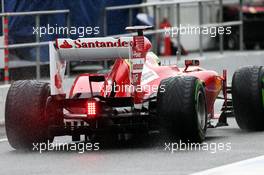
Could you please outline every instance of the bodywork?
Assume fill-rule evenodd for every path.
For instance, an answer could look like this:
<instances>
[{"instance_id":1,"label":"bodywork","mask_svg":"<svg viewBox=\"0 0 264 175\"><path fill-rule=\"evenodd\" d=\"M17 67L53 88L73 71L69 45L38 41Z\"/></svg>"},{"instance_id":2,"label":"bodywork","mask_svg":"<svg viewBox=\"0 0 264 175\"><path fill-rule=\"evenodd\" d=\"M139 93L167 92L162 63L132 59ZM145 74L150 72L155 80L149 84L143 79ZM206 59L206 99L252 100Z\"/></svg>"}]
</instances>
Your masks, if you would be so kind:
<instances>
[{"instance_id":1,"label":"bodywork","mask_svg":"<svg viewBox=\"0 0 264 175\"><path fill-rule=\"evenodd\" d=\"M135 37L107 38L79 39L75 40L67 39L57 39L56 44L50 43L50 52L51 62L50 66L51 88L51 94L53 98L61 99L60 105L63 109L63 113L62 117L64 121L63 132L67 131L71 133L71 127L79 127L81 133L98 130L109 128L124 132L131 131L138 131L142 129L151 130L158 128L156 112L157 100L157 93L161 81L173 76L192 76L196 77L203 83L206 93L206 100L209 119L215 118L214 111L214 103L221 90L226 94L226 75L221 76L214 71L204 69L194 64L187 64L182 68L177 67L177 65L160 65L160 60L155 54L150 51L151 47L150 41L143 36L133 36ZM109 72L105 74L90 74L88 73L79 75L75 80L68 95L63 88L64 76L66 61L75 60L82 60L95 61L109 59L115 60L114 64ZM89 105L92 105L93 115L89 114Z\"/></svg>"}]
</instances>

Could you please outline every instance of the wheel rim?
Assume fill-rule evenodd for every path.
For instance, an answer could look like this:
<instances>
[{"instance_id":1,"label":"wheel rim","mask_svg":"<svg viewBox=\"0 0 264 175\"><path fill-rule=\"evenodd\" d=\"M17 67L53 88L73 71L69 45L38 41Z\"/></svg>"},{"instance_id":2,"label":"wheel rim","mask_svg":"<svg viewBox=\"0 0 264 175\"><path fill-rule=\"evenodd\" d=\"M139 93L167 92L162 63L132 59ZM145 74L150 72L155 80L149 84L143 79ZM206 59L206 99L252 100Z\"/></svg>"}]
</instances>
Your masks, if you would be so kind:
<instances>
[{"instance_id":1,"label":"wheel rim","mask_svg":"<svg viewBox=\"0 0 264 175\"><path fill-rule=\"evenodd\" d=\"M202 129L204 129L206 124L206 107L204 97L201 91L199 91L197 95L197 99L196 110L198 121Z\"/></svg>"}]
</instances>

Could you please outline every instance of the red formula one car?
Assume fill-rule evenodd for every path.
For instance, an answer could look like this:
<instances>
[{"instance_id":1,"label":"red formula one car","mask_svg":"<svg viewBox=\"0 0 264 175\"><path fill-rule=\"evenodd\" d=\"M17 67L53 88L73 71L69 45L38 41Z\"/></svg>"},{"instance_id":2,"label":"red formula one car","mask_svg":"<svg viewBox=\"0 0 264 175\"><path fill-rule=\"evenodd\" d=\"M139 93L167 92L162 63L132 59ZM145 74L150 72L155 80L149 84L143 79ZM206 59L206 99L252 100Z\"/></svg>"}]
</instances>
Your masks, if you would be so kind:
<instances>
[{"instance_id":1,"label":"red formula one car","mask_svg":"<svg viewBox=\"0 0 264 175\"><path fill-rule=\"evenodd\" d=\"M211 126L210 122L214 117L214 103L222 90L224 103L219 120L218 126L227 125L226 117L233 114L232 100L227 98L231 90L227 87L226 78L226 70L222 76L213 71L200 68L198 60L185 60L185 67L180 68L175 65L161 66L159 59L154 53L150 52L151 44L149 40L143 36L143 30L148 27L139 26L135 27L128 27L129 30L134 30L138 31L138 36L114 38L109 37L101 38L83 38L75 40L67 39L58 39L54 45L51 41L49 47L50 51L50 83L43 83L32 80L17 81L12 84L9 90L6 103L6 116L5 114L7 136L11 146L16 149L32 148L32 143L52 141L55 136L71 135L74 141L80 140L80 134L90 138L106 134L119 135L130 133L139 134L149 133L153 131L165 132L172 139L180 139L192 142L202 142L205 138L207 127ZM235 113L239 126L244 129L263 130L263 105L262 101L264 69L260 67L247 67L237 71L234 76L232 89L233 93ZM63 83L66 61L75 60L81 60L98 61L108 59L116 60L110 72L105 74L82 74L77 77L68 95L64 90Z\"/></svg>"}]
</instances>

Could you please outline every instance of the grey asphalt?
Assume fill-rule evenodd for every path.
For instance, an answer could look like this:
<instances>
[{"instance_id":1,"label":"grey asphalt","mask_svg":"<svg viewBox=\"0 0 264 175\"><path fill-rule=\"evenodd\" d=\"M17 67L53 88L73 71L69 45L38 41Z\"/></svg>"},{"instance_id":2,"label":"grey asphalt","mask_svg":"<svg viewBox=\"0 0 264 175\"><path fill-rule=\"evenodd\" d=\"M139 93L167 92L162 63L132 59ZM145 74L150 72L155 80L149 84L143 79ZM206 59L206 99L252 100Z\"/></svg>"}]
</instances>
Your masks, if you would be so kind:
<instances>
[{"instance_id":1,"label":"grey asphalt","mask_svg":"<svg viewBox=\"0 0 264 175\"><path fill-rule=\"evenodd\" d=\"M118 145L110 147L100 147L100 151L87 151L83 153L79 153L75 151L49 151L42 153L36 152L21 152L13 150L9 145L5 138L5 134L4 127L0 128L0 174L20 174L38 174L50 174L54 175L61 174L137 174L188 174L197 172L211 168L259 156L264 155L264 132L258 132L248 133L240 130L235 122L234 118L228 118L229 126L227 127L208 129L206 141L204 145L209 145L208 149L200 150L180 150L172 152L165 147L164 141L160 140L153 136L140 141L136 140L125 145ZM207 53L201 60L201 65L206 68L216 70L221 73L223 68L227 68L229 73L229 81L234 70L243 65L255 64L264 65L264 51L258 51L256 52L229 52L221 56L214 53ZM57 139L56 143L66 142L70 142L68 137ZM215 153L215 145L222 145ZM218 109L220 106L220 101L215 105ZM187 58L191 58L197 55L191 55ZM230 146L230 150L226 145Z\"/></svg>"}]
</instances>

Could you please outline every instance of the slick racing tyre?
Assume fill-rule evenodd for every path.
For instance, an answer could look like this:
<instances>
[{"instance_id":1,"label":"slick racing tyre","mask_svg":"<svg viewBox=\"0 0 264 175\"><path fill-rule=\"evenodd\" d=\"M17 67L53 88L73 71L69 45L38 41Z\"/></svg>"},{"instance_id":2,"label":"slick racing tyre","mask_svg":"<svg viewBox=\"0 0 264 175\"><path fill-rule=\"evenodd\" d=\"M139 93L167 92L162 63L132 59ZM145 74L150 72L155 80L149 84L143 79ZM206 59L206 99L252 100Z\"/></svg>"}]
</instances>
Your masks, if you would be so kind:
<instances>
[{"instance_id":1,"label":"slick racing tyre","mask_svg":"<svg viewBox=\"0 0 264 175\"><path fill-rule=\"evenodd\" d=\"M179 139L183 141L194 142L202 142L205 138L206 131L207 127L207 109L204 86L201 81L195 77L177 76L161 81L158 92L157 99L157 110L161 125L161 130L165 130L170 139Z\"/></svg>"},{"instance_id":2,"label":"slick racing tyre","mask_svg":"<svg viewBox=\"0 0 264 175\"><path fill-rule=\"evenodd\" d=\"M49 123L48 119L45 114L46 104L48 98L50 94L50 89L48 84L35 81L31 80L24 80L22 81L17 81L12 84L8 92L6 101L5 116L5 122L7 137L10 144L13 148L18 149L30 149L33 147L33 143L38 143L47 142L48 140L52 142L54 137L48 135L48 127Z\"/></svg>"},{"instance_id":3,"label":"slick racing tyre","mask_svg":"<svg viewBox=\"0 0 264 175\"><path fill-rule=\"evenodd\" d=\"M264 67L260 66L250 66L244 67L239 69L234 73L232 81L232 97L234 109L235 117L238 124L241 129L253 131L260 131L264 130L264 103L263 99L264 95L264 89L263 91L264 85Z\"/></svg>"}]
</instances>

